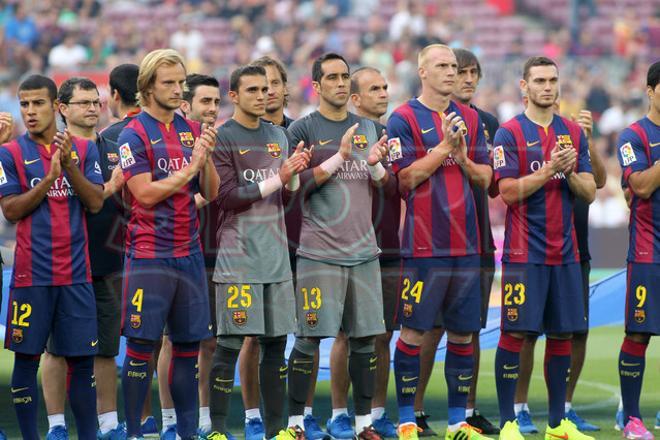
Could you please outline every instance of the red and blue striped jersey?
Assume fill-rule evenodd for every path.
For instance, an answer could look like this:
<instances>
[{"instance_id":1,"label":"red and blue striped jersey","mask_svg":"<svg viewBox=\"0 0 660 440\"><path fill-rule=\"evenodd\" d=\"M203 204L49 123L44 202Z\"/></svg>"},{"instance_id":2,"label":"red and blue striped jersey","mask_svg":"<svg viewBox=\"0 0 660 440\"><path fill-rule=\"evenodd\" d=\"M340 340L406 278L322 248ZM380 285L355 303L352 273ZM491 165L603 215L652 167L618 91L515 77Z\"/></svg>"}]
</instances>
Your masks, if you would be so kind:
<instances>
[{"instance_id":1,"label":"red and blue striped jersey","mask_svg":"<svg viewBox=\"0 0 660 440\"><path fill-rule=\"evenodd\" d=\"M11 287L60 286L91 282L91 269L87 245L88 239L84 206L77 196L67 174L62 172L38 206L28 215L18 221L16 232L16 246ZM0 197L27 193L48 174L51 166L51 155L57 150L53 146L50 153L45 146L37 144L26 134L0 147ZM101 185L103 181L96 145L91 141L73 137L72 158L90 182Z\"/></svg>"},{"instance_id":2,"label":"red and blue striped jersey","mask_svg":"<svg viewBox=\"0 0 660 440\"><path fill-rule=\"evenodd\" d=\"M453 257L480 254L480 241L475 202L469 179L450 155L427 180L403 196L407 206L401 243L401 255L405 257ZM428 154L442 139L442 114L428 108L416 99L412 99L392 112L387 124L388 142L393 169L397 173ZM452 101L444 114L455 112L462 117L465 123L464 132L468 148L468 156L476 163L489 164L488 151L482 124L476 111L470 107Z\"/></svg>"},{"instance_id":3,"label":"red and blue striped jersey","mask_svg":"<svg viewBox=\"0 0 660 440\"><path fill-rule=\"evenodd\" d=\"M574 222L574 196L563 173L556 173L544 186L524 200L507 207L503 255L502 262L556 265L572 263L580 261ZM505 178L520 178L534 173L550 160L551 152L557 143L565 147L576 148L578 154L576 172L592 172L586 137L578 124L555 114L552 122L546 129L534 123L524 114L520 114L501 126L494 138L493 163L496 181Z\"/></svg>"},{"instance_id":4,"label":"red and blue striped jersey","mask_svg":"<svg viewBox=\"0 0 660 440\"><path fill-rule=\"evenodd\" d=\"M148 208L139 204L137 200L127 191L131 207L131 213L126 232L126 248L129 255L135 258L162 258L183 257L201 252L199 233L199 224L194 196L199 190L199 182L197 176L172 196ZM176 113L172 123L165 125L144 111L126 125L118 138L120 162L126 181L139 174L150 173L153 181L163 180L190 163L195 140L200 134L199 123L188 120Z\"/></svg>"},{"instance_id":5,"label":"red and blue striped jersey","mask_svg":"<svg viewBox=\"0 0 660 440\"><path fill-rule=\"evenodd\" d=\"M629 227L630 234L629 241L628 261L638 263L660 263L660 189L656 189L648 199L643 199L632 193L632 200ZM652 122L649 118L645 117L624 130L619 137L617 153L619 162L623 170L623 177L625 184L629 187L628 181L632 173L640 172L655 166L660 166L660 127Z\"/></svg>"}]
</instances>

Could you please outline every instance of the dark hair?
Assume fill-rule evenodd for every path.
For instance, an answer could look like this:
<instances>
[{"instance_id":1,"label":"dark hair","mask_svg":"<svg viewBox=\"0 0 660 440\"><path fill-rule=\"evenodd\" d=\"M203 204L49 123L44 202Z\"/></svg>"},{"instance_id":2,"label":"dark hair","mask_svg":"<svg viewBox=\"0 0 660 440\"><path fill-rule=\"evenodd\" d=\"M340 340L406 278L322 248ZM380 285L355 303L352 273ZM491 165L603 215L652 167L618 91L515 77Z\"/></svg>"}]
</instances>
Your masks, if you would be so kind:
<instances>
[{"instance_id":1,"label":"dark hair","mask_svg":"<svg viewBox=\"0 0 660 440\"><path fill-rule=\"evenodd\" d=\"M197 87L202 86L207 86L214 87L219 89L220 87L219 83L217 79L211 76L193 73L194 74L189 74L186 78L186 82L187 88L183 94L183 99L190 103L191 103L196 91Z\"/></svg>"},{"instance_id":2,"label":"dark hair","mask_svg":"<svg viewBox=\"0 0 660 440\"><path fill-rule=\"evenodd\" d=\"M116 90L120 96L122 104L129 106L137 106L138 104L136 97L137 91L137 80L139 68L136 64L121 64L112 70L109 76L110 93L112 94Z\"/></svg>"},{"instance_id":3,"label":"dark hair","mask_svg":"<svg viewBox=\"0 0 660 440\"><path fill-rule=\"evenodd\" d=\"M357 69L351 74L351 79L350 94L356 94L360 92L358 81L359 77L362 72L371 71L381 75L381 72L376 68L368 66L364 66Z\"/></svg>"},{"instance_id":4,"label":"dark hair","mask_svg":"<svg viewBox=\"0 0 660 440\"><path fill-rule=\"evenodd\" d=\"M553 66L556 68L558 68L555 62L549 58L542 56L536 56L528 59L525 63L523 69L523 79L527 80L529 76L529 72L532 67L541 66Z\"/></svg>"},{"instance_id":5,"label":"dark hair","mask_svg":"<svg viewBox=\"0 0 660 440\"><path fill-rule=\"evenodd\" d=\"M469 50L461 48L456 48L458 49L453 49L453 51L457 60L458 68L459 71L469 66L475 65L477 69L478 78L482 78L482 69L480 64L475 54Z\"/></svg>"},{"instance_id":6,"label":"dark hair","mask_svg":"<svg viewBox=\"0 0 660 440\"><path fill-rule=\"evenodd\" d=\"M315 82L320 82L323 75L322 64L327 61L334 60L339 60L343 61L346 65L350 74L350 67L348 63L344 57L338 54L330 52L322 55L315 60L313 64L312 71L312 80Z\"/></svg>"},{"instance_id":7,"label":"dark hair","mask_svg":"<svg viewBox=\"0 0 660 440\"><path fill-rule=\"evenodd\" d=\"M71 77L64 81L60 86L58 93L58 99L60 103L67 104L69 103L73 95L75 88L77 87L82 90L94 90L98 91L96 84L88 78L80 77Z\"/></svg>"},{"instance_id":8,"label":"dark hair","mask_svg":"<svg viewBox=\"0 0 660 440\"><path fill-rule=\"evenodd\" d=\"M237 92L240 84L240 79L244 76L266 76L266 72L264 68L260 66L254 65L246 65L240 67L236 69L231 73L230 80L230 91Z\"/></svg>"},{"instance_id":9,"label":"dark hair","mask_svg":"<svg viewBox=\"0 0 660 440\"><path fill-rule=\"evenodd\" d=\"M46 76L36 74L28 77L19 85L18 92L25 91L29 91L38 90L43 88L47 89L50 100L53 102L57 99L57 87L54 81Z\"/></svg>"},{"instance_id":10,"label":"dark hair","mask_svg":"<svg viewBox=\"0 0 660 440\"><path fill-rule=\"evenodd\" d=\"M283 83L287 84L288 80L288 76L286 71L284 67L281 62L269 56L264 56L255 60L250 64L263 67L271 66L275 67L279 72L281 76Z\"/></svg>"},{"instance_id":11,"label":"dark hair","mask_svg":"<svg viewBox=\"0 0 660 440\"><path fill-rule=\"evenodd\" d=\"M656 61L655 63L650 66L648 71L647 78L647 86L652 88L650 89L655 89L660 81L660 61Z\"/></svg>"}]
</instances>

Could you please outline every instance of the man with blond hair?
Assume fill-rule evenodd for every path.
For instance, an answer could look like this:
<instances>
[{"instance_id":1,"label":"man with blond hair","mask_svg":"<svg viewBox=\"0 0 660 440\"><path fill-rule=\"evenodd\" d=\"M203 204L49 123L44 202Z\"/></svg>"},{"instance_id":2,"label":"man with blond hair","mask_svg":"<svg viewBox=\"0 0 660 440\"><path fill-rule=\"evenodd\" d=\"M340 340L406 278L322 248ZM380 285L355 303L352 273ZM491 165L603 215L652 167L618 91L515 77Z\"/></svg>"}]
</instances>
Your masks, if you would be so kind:
<instances>
[{"instance_id":1,"label":"man with blond hair","mask_svg":"<svg viewBox=\"0 0 660 440\"><path fill-rule=\"evenodd\" d=\"M126 355L122 371L122 384L128 438L141 438L140 417L144 399L149 389L147 364L166 323L173 346L169 375L169 382L177 416L177 435L183 439L196 438L197 420L197 393L189 391L197 389L197 360L200 341L211 336L206 274L199 236L199 225L194 195L199 192L206 200L216 199L219 180L210 158L215 142L215 129L186 119L175 113L182 101L186 76L185 64L180 54L170 48L150 52L141 63L138 76L138 97L142 112L131 121L121 133L118 141L120 161L126 183L131 212L127 228L125 276L122 306L122 333L127 339Z\"/></svg>"},{"instance_id":2,"label":"man with blond hair","mask_svg":"<svg viewBox=\"0 0 660 440\"><path fill-rule=\"evenodd\" d=\"M422 94L396 109L388 121L389 152L407 208L401 242L402 269L399 317L402 327L394 355L394 364L400 424L399 439L416 439L418 433L414 411L414 401L420 373L420 347L425 333L431 330L440 318L447 331L447 351L445 368L448 396L448 424L446 440L469 438L476 440L484 438L465 421L466 404L474 369L472 334L480 329L480 255L479 229L476 208L470 185L487 188L492 176L482 124L476 110L451 100L457 79L457 61L452 49L443 45L429 45L421 51L418 58L418 71L422 86Z\"/></svg>"}]
</instances>

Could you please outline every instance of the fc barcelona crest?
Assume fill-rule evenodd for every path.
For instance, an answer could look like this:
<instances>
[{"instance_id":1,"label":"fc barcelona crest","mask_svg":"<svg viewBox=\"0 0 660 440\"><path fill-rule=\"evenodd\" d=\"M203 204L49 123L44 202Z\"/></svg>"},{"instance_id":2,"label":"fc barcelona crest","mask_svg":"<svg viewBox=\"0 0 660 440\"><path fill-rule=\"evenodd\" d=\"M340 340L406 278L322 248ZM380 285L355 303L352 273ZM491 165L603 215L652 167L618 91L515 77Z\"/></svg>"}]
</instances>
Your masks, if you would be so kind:
<instances>
[{"instance_id":1,"label":"fc barcelona crest","mask_svg":"<svg viewBox=\"0 0 660 440\"><path fill-rule=\"evenodd\" d=\"M180 141L182 145L186 147L191 148L194 146L194 138L191 132L180 132L179 135Z\"/></svg>"},{"instance_id":2,"label":"fc barcelona crest","mask_svg":"<svg viewBox=\"0 0 660 440\"><path fill-rule=\"evenodd\" d=\"M317 312L308 312L306 315L306 322L308 326L312 328L316 327L318 323L318 319Z\"/></svg>"},{"instance_id":3,"label":"fc barcelona crest","mask_svg":"<svg viewBox=\"0 0 660 440\"><path fill-rule=\"evenodd\" d=\"M512 322L514 322L518 320L518 312L517 308L507 308L507 319Z\"/></svg>"},{"instance_id":4,"label":"fc barcelona crest","mask_svg":"<svg viewBox=\"0 0 660 440\"><path fill-rule=\"evenodd\" d=\"M278 143L268 143L266 145L268 153L274 158L276 158L276 159L281 157L281 149Z\"/></svg>"},{"instance_id":5,"label":"fc barcelona crest","mask_svg":"<svg viewBox=\"0 0 660 440\"><path fill-rule=\"evenodd\" d=\"M367 148L368 144L368 142L365 135L354 135L353 138L353 143L355 147L361 150L363 150Z\"/></svg>"},{"instance_id":6,"label":"fc barcelona crest","mask_svg":"<svg viewBox=\"0 0 660 440\"><path fill-rule=\"evenodd\" d=\"M412 316L413 309L412 304L406 303L403 306L403 313L404 317L409 318Z\"/></svg>"},{"instance_id":7,"label":"fc barcelona crest","mask_svg":"<svg viewBox=\"0 0 660 440\"><path fill-rule=\"evenodd\" d=\"M23 329L15 328L13 329L12 330L12 339L14 343L21 343L23 340Z\"/></svg>"},{"instance_id":8,"label":"fc barcelona crest","mask_svg":"<svg viewBox=\"0 0 660 440\"><path fill-rule=\"evenodd\" d=\"M141 316L136 314L131 314L130 319L130 324L131 328L136 329L140 327L141 325Z\"/></svg>"},{"instance_id":9,"label":"fc barcelona crest","mask_svg":"<svg viewBox=\"0 0 660 440\"><path fill-rule=\"evenodd\" d=\"M232 319L235 325L240 326L244 326L247 322L247 315L246 310L240 310L236 311L232 311Z\"/></svg>"},{"instance_id":10,"label":"fc barcelona crest","mask_svg":"<svg viewBox=\"0 0 660 440\"><path fill-rule=\"evenodd\" d=\"M644 322L645 320L645 311L642 309L636 309L634 313L634 321L640 324Z\"/></svg>"},{"instance_id":11,"label":"fc barcelona crest","mask_svg":"<svg viewBox=\"0 0 660 440\"><path fill-rule=\"evenodd\" d=\"M560 150L563 149L569 148L573 148L573 143L571 138L570 135L557 135L557 142L559 145Z\"/></svg>"}]
</instances>

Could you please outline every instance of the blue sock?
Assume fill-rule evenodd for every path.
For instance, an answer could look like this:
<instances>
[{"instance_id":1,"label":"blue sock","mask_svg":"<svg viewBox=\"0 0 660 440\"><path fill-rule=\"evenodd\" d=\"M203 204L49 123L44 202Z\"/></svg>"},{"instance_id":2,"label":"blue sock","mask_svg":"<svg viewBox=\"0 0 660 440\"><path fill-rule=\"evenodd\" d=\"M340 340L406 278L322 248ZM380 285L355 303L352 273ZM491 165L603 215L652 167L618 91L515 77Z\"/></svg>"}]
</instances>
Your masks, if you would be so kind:
<instances>
[{"instance_id":1,"label":"blue sock","mask_svg":"<svg viewBox=\"0 0 660 440\"><path fill-rule=\"evenodd\" d=\"M37 372L39 367L40 355L28 355L15 353L15 360L11 382L11 386L12 398L16 414L23 439L32 440L37 440L40 438L37 426L37 417L38 403Z\"/></svg>"},{"instance_id":2,"label":"blue sock","mask_svg":"<svg viewBox=\"0 0 660 440\"><path fill-rule=\"evenodd\" d=\"M624 415L624 427L627 423L629 417L635 417L641 419L639 404L645 366L645 354L648 344L639 343L625 337L622 345L619 357L619 373Z\"/></svg>"},{"instance_id":3,"label":"blue sock","mask_svg":"<svg viewBox=\"0 0 660 440\"><path fill-rule=\"evenodd\" d=\"M93 439L96 435L97 428L96 391L94 373L94 356L80 357L70 357L66 358L68 366L67 377L67 388L70 405L75 418L78 437L84 439Z\"/></svg>"},{"instance_id":4,"label":"blue sock","mask_svg":"<svg viewBox=\"0 0 660 440\"><path fill-rule=\"evenodd\" d=\"M136 436L141 437L141 417L144 401L149 390L150 384L148 370L148 361L150 360L154 347L152 343L147 344L137 343L129 339L127 342L126 354L122 370L122 387L126 421L127 437Z\"/></svg>"},{"instance_id":5,"label":"blue sock","mask_svg":"<svg viewBox=\"0 0 660 440\"><path fill-rule=\"evenodd\" d=\"M199 342L193 343L173 343L172 356L169 373L169 381L171 393L175 408L177 417L177 432L180 437L184 439L194 436L196 433L198 422L197 412L198 408L198 393L190 390L198 390L198 369L197 365L199 350Z\"/></svg>"},{"instance_id":6,"label":"blue sock","mask_svg":"<svg viewBox=\"0 0 660 440\"><path fill-rule=\"evenodd\" d=\"M567 379L569 374L571 359L571 340L565 340L555 339L547 338L544 363L544 372L548 394L549 409L548 424L551 428L557 427L565 416L565 405L567 386Z\"/></svg>"},{"instance_id":7,"label":"blue sock","mask_svg":"<svg viewBox=\"0 0 660 440\"><path fill-rule=\"evenodd\" d=\"M515 420L514 402L515 396L516 386L519 374L519 362L521 347L522 349L523 339L516 338L506 333L501 333L495 358L495 377L499 408L500 412L500 426L503 427L506 422Z\"/></svg>"},{"instance_id":8,"label":"blue sock","mask_svg":"<svg viewBox=\"0 0 660 440\"><path fill-rule=\"evenodd\" d=\"M397 396L397 401L399 409L399 423L415 423L414 402L419 378L420 364L419 357L420 347L407 344L398 338L394 355L394 366Z\"/></svg>"},{"instance_id":9,"label":"blue sock","mask_svg":"<svg viewBox=\"0 0 660 440\"><path fill-rule=\"evenodd\" d=\"M465 412L469 392L472 379L474 366L473 347L472 343L464 344L459 344L448 342L445 364L445 376L448 392L448 424L453 425L465 421Z\"/></svg>"}]
</instances>

